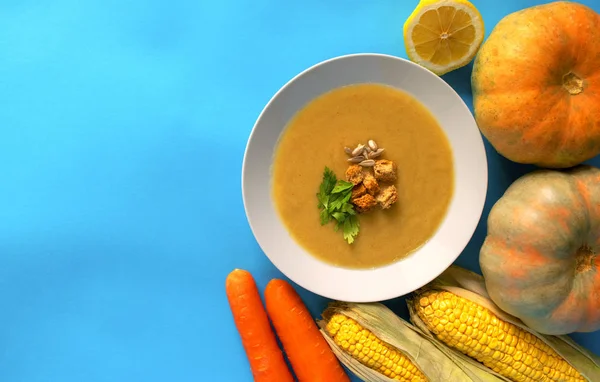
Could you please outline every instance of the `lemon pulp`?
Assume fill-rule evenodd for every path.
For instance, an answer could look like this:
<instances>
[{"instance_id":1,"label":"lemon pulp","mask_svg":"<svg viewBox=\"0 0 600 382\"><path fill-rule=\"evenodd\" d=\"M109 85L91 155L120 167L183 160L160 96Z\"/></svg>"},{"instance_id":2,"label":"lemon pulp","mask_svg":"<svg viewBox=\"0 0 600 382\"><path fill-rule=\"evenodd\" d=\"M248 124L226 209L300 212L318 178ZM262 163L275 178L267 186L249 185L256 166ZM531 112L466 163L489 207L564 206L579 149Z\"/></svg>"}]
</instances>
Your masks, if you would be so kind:
<instances>
[{"instance_id":1,"label":"lemon pulp","mask_svg":"<svg viewBox=\"0 0 600 382\"><path fill-rule=\"evenodd\" d=\"M467 64L473 59L483 40L484 34L484 25L482 17L473 4L466 0L422 0L407 20L404 26L404 39L408 57L411 60L439 75L444 74Z\"/></svg>"}]
</instances>

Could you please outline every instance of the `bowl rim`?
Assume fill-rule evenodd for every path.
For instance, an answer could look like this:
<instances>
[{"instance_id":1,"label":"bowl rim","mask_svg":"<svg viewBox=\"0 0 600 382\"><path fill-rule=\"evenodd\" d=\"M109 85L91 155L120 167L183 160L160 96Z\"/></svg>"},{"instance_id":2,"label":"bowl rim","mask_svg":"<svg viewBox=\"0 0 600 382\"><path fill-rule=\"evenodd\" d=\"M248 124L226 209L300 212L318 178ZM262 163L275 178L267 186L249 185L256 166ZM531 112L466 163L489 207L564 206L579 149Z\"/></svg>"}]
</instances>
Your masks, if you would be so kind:
<instances>
[{"instance_id":1,"label":"bowl rim","mask_svg":"<svg viewBox=\"0 0 600 382\"><path fill-rule=\"evenodd\" d=\"M245 215L253 235L262 252L277 269L286 277L304 289L323 297L333 299L340 298L313 289L310 285L306 285L298 282L288 275L286 271L277 265L277 261L265 250L261 240L258 236L250 215L246 193L247 181L246 174L248 167L248 160L249 152L256 134L257 128L269 108L282 93L301 77L319 67L333 62L362 56L377 57L401 61L405 64L411 66L417 70L427 72L434 81L439 81L441 85L446 87L456 98L461 106L476 122L473 114L463 99L454 88L439 76L427 69L405 58L388 54L363 52L347 54L332 57L313 64L292 77L272 95L259 114L254 123L247 140L242 162L241 181L242 196ZM487 154L483 139L480 134L479 144L477 148L480 152L484 170L484 179L480 180L483 185L483 198L480 204L473 213L473 220L469 222L469 228L470 234L457 247L457 253L448 258L448 263L444 262L443 269L447 269L458 259L472 239L483 215L489 187L489 172ZM360 303L365 302L383 301L408 295L411 291L399 295L398 288L392 287L378 290L378 298L344 300ZM326 262L311 254L307 254L316 258L320 262L336 268L354 272L358 271L375 272L379 269L397 264L398 261L376 268L357 269L340 267ZM433 273L428 276L420 278L421 282L413 291L419 289L437 278L443 271L436 275ZM294 243L304 251L308 253L298 242ZM417 248L409 257L414 255L421 249ZM284 224L278 216L282 226Z\"/></svg>"}]
</instances>

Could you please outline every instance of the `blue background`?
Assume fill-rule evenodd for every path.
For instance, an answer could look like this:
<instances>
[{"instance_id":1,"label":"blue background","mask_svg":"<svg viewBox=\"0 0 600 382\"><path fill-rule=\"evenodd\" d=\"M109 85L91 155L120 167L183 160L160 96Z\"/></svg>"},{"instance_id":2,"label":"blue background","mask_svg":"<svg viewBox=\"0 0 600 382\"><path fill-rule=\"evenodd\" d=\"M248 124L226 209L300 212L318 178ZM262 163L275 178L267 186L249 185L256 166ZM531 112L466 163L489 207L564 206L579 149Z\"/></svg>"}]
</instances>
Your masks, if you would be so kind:
<instances>
[{"instance_id":1,"label":"blue background","mask_svg":"<svg viewBox=\"0 0 600 382\"><path fill-rule=\"evenodd\" d=\"M241 196L240 173L246 140L263 106L282 85L300 71L324 59L348 53L377 52L405 57L401 27L418 1L310 0L225 0L213 1L171 0L1 0L0 9L0 312L0 380L13 382L84 381L252 381L248 365L224 295L224 278L236 266L253 272L262 291L269 279L281 276L258 248L245 218ZM485 214L515 178L531 169L500 158L488 145L490 184ZM489 32L502 16L540 1L477 1ZM485 217L457 263L478 271L478 250L485 235ZM471 106L470 66L443 76ZM313 314L317 317L328 301L299 289ZM600 333L573 336L576 340L600 354ZM401 315L407 314L402 300L387 302ZM600 1L581 1L600 12Z\"/></svg>"}]
</instances>

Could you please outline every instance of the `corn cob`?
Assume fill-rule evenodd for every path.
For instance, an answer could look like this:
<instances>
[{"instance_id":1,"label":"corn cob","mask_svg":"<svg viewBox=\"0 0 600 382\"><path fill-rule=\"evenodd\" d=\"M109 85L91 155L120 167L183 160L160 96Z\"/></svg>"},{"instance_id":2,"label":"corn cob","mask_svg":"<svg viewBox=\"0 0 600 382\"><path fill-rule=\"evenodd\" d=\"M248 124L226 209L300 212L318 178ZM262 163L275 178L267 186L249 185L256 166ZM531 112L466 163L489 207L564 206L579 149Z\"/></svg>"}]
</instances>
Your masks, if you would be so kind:
<instances>
[{"instance_id":1,"label":"corn cob","mask_svg":"<svg viewBox=\"0 0 600 382\"><path fill-rule=\"evenodd\" d=\"M392 379L404 382L428 381L425 376L402 352L390 345L382 341L371 332L363 327L354 320L342 314L337 313L331 317L325 328L326 332L333 338L334 342L355 359L364 365L374 370L379 372Z\"/></svg>"},{"instance_id":2,"label":"corn cob","mask_svg":"<svg viewBox=\"0 0 600 382\"><path fill-rule=\"evenodd\" d=\"M417 294L414 304L414 308L418 316L435 336L447 345L477 360L504 377L516 382L536 382L543 381L582 382L587 380L553 349L539 338L513 324L500 319L488 309L474 302L450 292L429 289Z\"/></svg>"}]
</instances>

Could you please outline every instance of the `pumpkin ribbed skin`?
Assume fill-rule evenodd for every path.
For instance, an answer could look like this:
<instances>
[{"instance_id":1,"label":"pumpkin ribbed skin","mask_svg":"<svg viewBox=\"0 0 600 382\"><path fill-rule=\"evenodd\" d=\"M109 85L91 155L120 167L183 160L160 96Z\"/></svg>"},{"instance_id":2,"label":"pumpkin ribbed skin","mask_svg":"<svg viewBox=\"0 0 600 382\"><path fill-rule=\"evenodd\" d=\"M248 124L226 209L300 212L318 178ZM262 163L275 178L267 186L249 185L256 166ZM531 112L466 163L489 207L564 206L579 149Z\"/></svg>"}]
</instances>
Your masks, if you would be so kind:
<instances>
[{"instance_id":1,"label":"pumpkin ribbed skin","mask_svg":"<svg viewBox=\"0 0 600 382\"><path fill-rule=\"evenodd\" d=\"M512 184L492 209L488 218L488 234L480 253L480 263L490 297L503 310L519 318L532 329L545 334L565 334L573 332L588 332L600 329L600 169L589 166L579 166L568 171L541 170L525 175Z\"/></svg>"},{"instance_id":2,"label":"pumpkin ribbed skin","mask_svg":"<svg viewBox=\"0 0 600 382\"><path fill-rule=\"evenodd\" d=\"M499 153L512 161L552 168L567 168L581 163L599 154L600 148L600 16L590 8L577 3L559 1L525 9L507 16L499 22L481 48L475 60L472 78L473 97L475 118L482 133Z\"/></svg>"}]
</instances>

